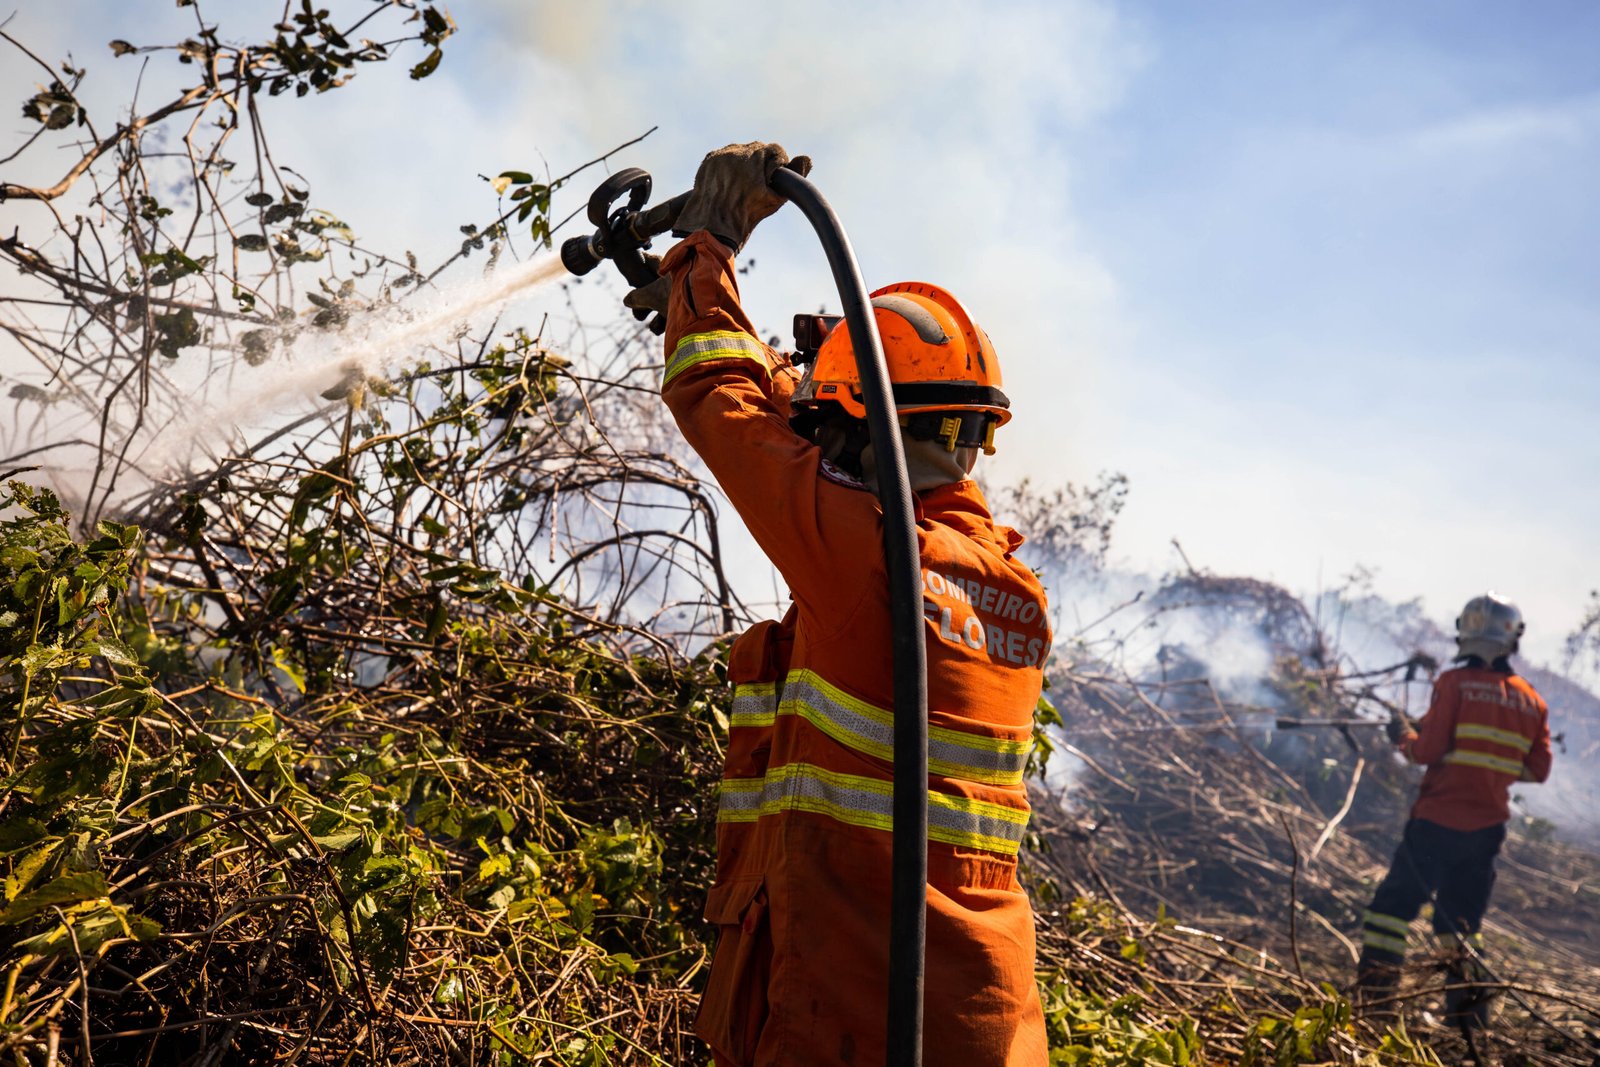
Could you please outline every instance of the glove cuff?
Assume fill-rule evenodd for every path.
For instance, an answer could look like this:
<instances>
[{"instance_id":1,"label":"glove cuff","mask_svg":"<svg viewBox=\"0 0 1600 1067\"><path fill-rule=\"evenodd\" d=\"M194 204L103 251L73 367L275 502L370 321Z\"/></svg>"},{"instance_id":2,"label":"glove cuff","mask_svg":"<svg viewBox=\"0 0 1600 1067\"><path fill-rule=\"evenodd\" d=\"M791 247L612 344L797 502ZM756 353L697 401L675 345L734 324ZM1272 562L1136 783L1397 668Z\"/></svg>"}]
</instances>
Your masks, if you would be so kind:
<instances>
[{"instance_id":1,"label":"glove cuff","mask_svg":"<svg viewBox=\"0 0 1600 1067\"><path fill-rule=\"evenodd\" d=\"M742 248L749 235L749 230L743 228L739 222L726 213L711 210L705 206L691 202L680 214L674 226L673 233L675 237L683 238L701 230L709 232L736 254Z\"/></svg>"}]
</instances>

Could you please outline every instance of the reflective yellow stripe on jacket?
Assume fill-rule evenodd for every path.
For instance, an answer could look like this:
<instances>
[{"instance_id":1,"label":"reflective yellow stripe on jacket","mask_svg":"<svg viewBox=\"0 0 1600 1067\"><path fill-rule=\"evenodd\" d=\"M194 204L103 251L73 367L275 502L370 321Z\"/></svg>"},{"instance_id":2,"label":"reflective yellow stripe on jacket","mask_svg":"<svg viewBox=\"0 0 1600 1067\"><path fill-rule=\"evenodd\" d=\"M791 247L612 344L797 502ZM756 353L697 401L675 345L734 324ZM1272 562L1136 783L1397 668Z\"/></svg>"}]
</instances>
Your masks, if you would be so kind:
<instances>
[{"instance_id":1,"label":"reflective yellow stripe on jacket","mask_svg":"<svg viewBox=\"0 0 1600 1067\"><path fill-rule=\"evenodd\" d=\"M1445 763L1478 767L1514 776L1520 776L1524 765L1519 761L1476 750L1457 749L1447 753L1444 757Z\"/></svg>"},{"instance_id":2,"label":"reflective yellow stripe on jacket","mask_svg":"<svg viewBox=\"0 0 1600 1067\"><path fill-rule=\"evenodd\" d=\"M787 675L776 714L799 716L840 744L879 759L893 762L893 717L892 712L852 697L810 670L795 670ZM991 785L1014 786L1021 784L1031 743L994 738L930 725L928 741L929 769L931 774Z\"/></svg>"},{"instance_id":3,"label":"reflective yellow stripe on jacket","mask_svg":"<svg viewBox=\"0 0 1600 1067\"><path fill-rule=\"evenodd\" d=\"M1515 749L1526 754L1532 746L1532 739L1522 734L1485 725L1472 723L1462 723L1457 725L1454 734L1456 739L1470 739L1486 741Z\"/></svg>"},{"instance_id":4,"label":"reflective yellow stripe on jacket","mask_svg":"<svg viewBox=\"0 0 1600 1067\"><path fill-rule=\"evenodd\" d=\"M770 769L764 778L723 779L718 822L750 822L785 811L803 811L821 814L847 824L886 831L892 830L892 781L833 772L806 763L793 763ZM1018 853L1029 816L1028 811L929 790L929 839L953 845L986 850L1013 856Z\"/></svg>"},{"instance_id":5,"label":"reflective yellow stripe on jacket","mask_svg":"<svg viewBox=\"0 0 1600 1067\"><path fill-rule=\"evenodd\" d=\"M755 361L766 371L771 371L764 347L754 338L741 332L731 331L713 331L684 335L666 362L662 383L663 387L684 370L704 362L726 359L746 359Z\"/></svg>"},{"instance_id":6,"label":"reflective yellow stripe on jacket","mask_svg":"<svg viewBox=\"0 0 1600 1067\"><path fill-rule=\"evenodd\" d=\"M775 704L776 686L772 682L761 683L742 683L735 686L729 721L730 728L771 726L775 720Z\"/></svg>"}]
</instances>

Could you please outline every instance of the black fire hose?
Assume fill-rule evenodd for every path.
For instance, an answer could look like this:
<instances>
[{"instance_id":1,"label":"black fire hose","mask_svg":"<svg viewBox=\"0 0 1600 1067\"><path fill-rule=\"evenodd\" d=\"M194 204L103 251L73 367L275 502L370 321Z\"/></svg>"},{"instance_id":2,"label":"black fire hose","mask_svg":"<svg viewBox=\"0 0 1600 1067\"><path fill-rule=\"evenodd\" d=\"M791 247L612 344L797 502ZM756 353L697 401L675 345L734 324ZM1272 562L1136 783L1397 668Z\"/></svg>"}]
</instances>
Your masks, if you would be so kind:
<instances>
[{"instance_id":1,"label":"black fire hose","mask_svg":"<svg viewBox=\"0 0 1600 1067\"><path fill-rule=\"evenodd\" d=\"M869 433L875 453L890 601L894 724L892 816L893 821L887 1013L887 1067L920 1067L922 1059L928 828L927 681L920 557L910 484L888 370L867 289L844 228L815 185L795 171L780 168L769 181L772 189L794 203L814 227L832 270L858 366ZM571 274L585 275L610 258L632 285L643 287L656 279L643 254L651 238L670 230L689 195L685 193L647 209L652 180L645 171L633 168L612 174L590 197L587 216L597 228L592 235L571 238L562 245L561 257ZM661 333L665 325L658 315L649 328ZM614 204L625 195L628 203L618 209Z\"/></svg>"},{"instance_id":2,"label":"black fire hose","mask_svg":"<svg viewBox=\"0 0 1600 1067\"><path fill-rule=\"evenodd\" d=\"M892 878L889 939L888 1046L887 1063L892 1067L917 1067L921 1064L925 951L928 811L927 676L919 549L911 489L887 367L870 300L849 240L834 212L812 182L796 172L781 168L771 177L771 187L795 204L813 225L831 267L857 361L870 438L875 453L891 611L894 704Z\"/></svg>"}]
</instances>

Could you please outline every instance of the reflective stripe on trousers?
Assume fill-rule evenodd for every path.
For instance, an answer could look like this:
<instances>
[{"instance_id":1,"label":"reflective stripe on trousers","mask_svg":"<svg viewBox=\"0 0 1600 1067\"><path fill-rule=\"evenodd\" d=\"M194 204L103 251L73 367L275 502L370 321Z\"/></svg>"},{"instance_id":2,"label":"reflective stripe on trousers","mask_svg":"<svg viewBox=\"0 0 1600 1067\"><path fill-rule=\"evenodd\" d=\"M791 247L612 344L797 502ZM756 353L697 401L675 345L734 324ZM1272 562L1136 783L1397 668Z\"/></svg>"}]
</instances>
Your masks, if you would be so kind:
<instances>
[{"instance_id":1,"label":"reflective stripe on trousers","mask_svg":"<svg viewBox=\"0 0 1600 1067\"><path fill-rule=\"evenodd\" d=\"M1363 913L1363 934L1362 943L1364 948L1374 949L1403 958L1407 950L1407 940L1409 925L1406 921L1397 917L1368 910Z\"/></svg>"}]
</instances>

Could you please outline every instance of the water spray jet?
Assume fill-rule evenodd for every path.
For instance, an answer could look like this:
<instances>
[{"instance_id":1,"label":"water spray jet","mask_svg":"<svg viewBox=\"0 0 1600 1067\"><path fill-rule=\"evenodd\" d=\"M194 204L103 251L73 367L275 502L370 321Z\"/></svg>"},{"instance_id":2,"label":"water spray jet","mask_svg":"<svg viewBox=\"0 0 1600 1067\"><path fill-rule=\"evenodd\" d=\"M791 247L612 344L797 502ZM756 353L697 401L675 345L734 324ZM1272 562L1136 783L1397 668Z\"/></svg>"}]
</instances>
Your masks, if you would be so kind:
<instances>
[{"instance_id":1,"label":"water spray jet","mask_svg":"<svg viewBox=\"0 0 1600 1067\"><path fill-rule=\"evenodd\" d=\"M238 373L223 403L207 410L202 397L200 411L156 439L140 461L153 472L178 468L204 442L228 437L291 403L311 401L359 402L367 392L381 393L399 367L415 359L430 345L455 339L476 317L562 275L563 265L555 256L504 267L472 283L439 291L428 304L418 307L384 307L348 317L337 333L304 330L288 348L287 369L282 360Z\"/></svg>"}]
</instances>

